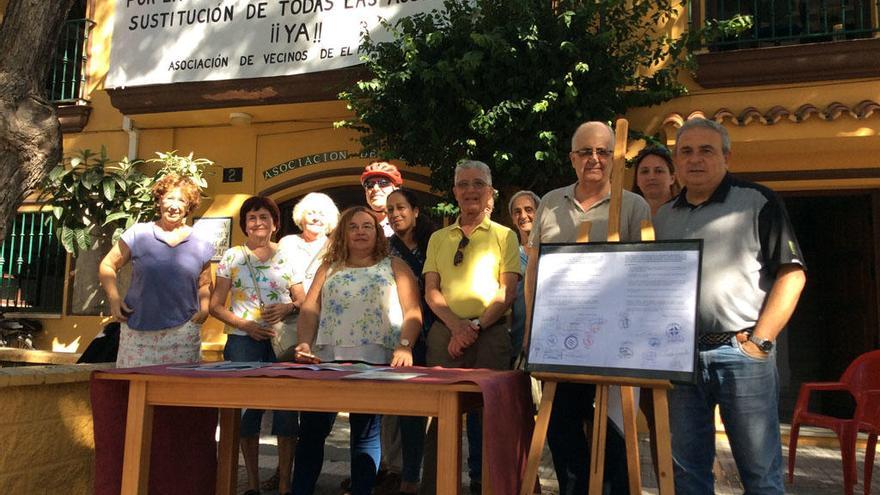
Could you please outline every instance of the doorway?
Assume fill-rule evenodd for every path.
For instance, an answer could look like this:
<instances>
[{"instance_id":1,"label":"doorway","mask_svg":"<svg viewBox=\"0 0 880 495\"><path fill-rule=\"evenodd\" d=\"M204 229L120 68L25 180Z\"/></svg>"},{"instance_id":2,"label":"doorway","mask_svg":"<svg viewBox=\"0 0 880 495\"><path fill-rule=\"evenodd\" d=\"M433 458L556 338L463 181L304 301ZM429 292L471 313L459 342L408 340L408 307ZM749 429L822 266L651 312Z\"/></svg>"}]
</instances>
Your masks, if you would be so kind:
<instances>
[{"instance_id":1,"label":"doorway","mask_svg":"<svg viewBox=\"0 0 880 495\"><path fill-rule=\"evenodd\" d=\"M877 348L878 341L877 256L876 228L878 201L878 193L873 191L848 191L844 193L827 192L783 194L807 267L807 282L796 310L783 336L779 363L781 380L780 415L783 421L790 421L801 383L813 381L836 381L849 364L860 354ZM854 404L847 394L826 393L817 395L811 403L811 409L839 417L851 416Z\"/></svg>"}]
</instances>

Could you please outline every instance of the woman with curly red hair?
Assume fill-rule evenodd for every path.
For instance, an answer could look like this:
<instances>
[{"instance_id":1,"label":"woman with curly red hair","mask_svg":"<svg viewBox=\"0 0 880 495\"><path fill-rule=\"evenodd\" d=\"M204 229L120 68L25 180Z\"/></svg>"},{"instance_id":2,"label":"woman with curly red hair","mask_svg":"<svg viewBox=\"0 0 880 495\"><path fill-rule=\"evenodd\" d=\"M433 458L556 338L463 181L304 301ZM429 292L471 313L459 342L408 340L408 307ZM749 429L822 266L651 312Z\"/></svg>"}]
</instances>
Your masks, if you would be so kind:
<instances>
[{"instance_id":1,"label":"woman with curly red hair","mask_svg":"<svg viewBox=\"0 0 880 495\"><path fill-rule=\"evenodd\" d=\"M210 262L214 252L214 246L207 240L200 238L186 222L187 216L200 204L199 188L189 178L169 173L153 186L152 192L160 217L153 222L135 224L125 232L102 261L99 270L99 280L105 291L112 316L121 323L120 341L117 362L117 367L126 367L199 361L201 344L200 329L208 315L211 286ZM131 283L123 301L120 296L117 283L117 271L132 261Z\"/></svg>"}]
</instances>

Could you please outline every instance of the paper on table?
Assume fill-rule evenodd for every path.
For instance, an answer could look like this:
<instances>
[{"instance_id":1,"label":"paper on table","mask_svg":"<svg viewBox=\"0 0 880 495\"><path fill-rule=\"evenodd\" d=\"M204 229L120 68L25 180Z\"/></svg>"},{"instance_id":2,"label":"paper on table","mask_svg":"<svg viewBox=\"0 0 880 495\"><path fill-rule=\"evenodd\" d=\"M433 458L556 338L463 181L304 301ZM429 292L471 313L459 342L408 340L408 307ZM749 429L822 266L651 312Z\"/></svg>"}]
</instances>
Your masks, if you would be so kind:
<instances>
[{"instance_id":1,"label":"paper on table","mask_svg":"<svg viewBox=\"0 0 880 495\"><path fill-rule=\"evenodd\" d=\"M402 381L424 375L424 373L398 373L387 371L380 371L366 371L345 376L343 379L356 379L379 380Z\"/></svg>"},{"instance_id":2,"label":"paper on table","mask_svg":"<svg viewBox=\"0 0 880 495\"><path fill-rule=\"evenodd\" d=\"M299 370L328 371L373 371L388 370L392 368L385 366L376 366L363 363L355 363L346 365L335 363L307 364L299 363L278 363L271 366L267 369L278 370L286 370L284 369Z\"/></svg>"},{"instance_id":3,"label":"paper on table","mask_svg":"<svg viewBox=\"0 0 880 495\"><path fill-rule=\"evenodd\" d=\"M201 363L188 365L170 366L168 369L202 371L214 371L218 372L235 371L249 370L262 368L270 365L273 363L261 362L241 362L221 361L223 362Z\"/></svg>"}]
</instances>

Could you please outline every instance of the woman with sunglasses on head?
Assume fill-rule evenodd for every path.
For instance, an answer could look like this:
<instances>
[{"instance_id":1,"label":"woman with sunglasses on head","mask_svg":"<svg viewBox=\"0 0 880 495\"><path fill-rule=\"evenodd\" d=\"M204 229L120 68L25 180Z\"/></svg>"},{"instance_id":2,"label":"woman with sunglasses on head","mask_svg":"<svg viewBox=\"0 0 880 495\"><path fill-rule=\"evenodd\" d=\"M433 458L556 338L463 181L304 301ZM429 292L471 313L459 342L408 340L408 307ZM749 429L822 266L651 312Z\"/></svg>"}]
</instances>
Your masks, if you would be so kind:
<instances>
[{"instance_id":1,"label":"woman with sunglasses on head","mask_svg":"<svg viewBox=\"0 0 880 495\"><path fill-rule=\"evenodd\" d=\"M240 228L247 237L245 244L231 248L224 253L216 272L216 288L211 299L211 314L226 325L227 340L224 350L224 360L244 362L276 362L276 344L286 329L282 319L297 311L299 303L305 298L300 284L294 284L299 278L295 271L290 258L272 240L280 222L280 212L274 201L268 197L254 196L244 201L239 212ZM274 411L272 431L278 438L279 494L290 493L290 476L293 452L297 431L297 413L293 411ZM263 410L247 409L242 414L240 432L242 453L244 457L248 479L247 495L260 494L258 458L260 426ZM227 296L231 293L231 308L226 307Z\"/></svg>"},{"instance_id":2,"label":"woman with sunglasses on head","mask_svg":"<svg viewBox=\"0 0 880 495\"><path fill-rule=\"evenodd\" d=\"M424 299L424 283L421 275L425 260L428 242L431 235L436 229L430 220L420 210L418 198L411 190L399 189L388 195L386 202L386 213L394 233L390 239L391 253L405 261L414 274L418 274L420 300L423 322L420 336L414 345L413 356L413 365L425 366L426 340L427 332L434 320L434 316ZM402 468L399 494L416 494L418 487L423 451L427 417L401 416L400 421L402 452Z\"/></svg>"},{"instance_id":3,"label":"woman with sunglasses on head","mask_svg":"<svg viewBox=\"0 0 880 495\"><path fill-rule=\"evenodd\" d=\"M660 207L678 194L679 188L675 178L675 170L670 153L664 146L650 146L640 151L633 161L634 165L634 180L632 192L643 196L650 206L652 216L656 214Z\"/></svg>"},{"instance_id":4,"label":"woman with sunglasses on head","mask_svg":"<svg viewBox=\"0 0 880 495\"><path fill-rule=\"evenodd\" d=\"M404 261L389 255L388 243L375 216L366 207L354 207L343 212L336 230L331 234L328 248L304 303L298 322L298 344L295 350L302 354L314 354L322 361L362 362L396 367L411 366L413 361L412 346L418 338L422 326L418 282ZM303 412L294 468L294 495L309 495L313 493L323 462L324 443L332 428L337 413ZM351 430L351 493L355 495L369 495L372 491L380 459L380 417L376 414L353 414L349 415Z\"/></svg>"}]
</instances>

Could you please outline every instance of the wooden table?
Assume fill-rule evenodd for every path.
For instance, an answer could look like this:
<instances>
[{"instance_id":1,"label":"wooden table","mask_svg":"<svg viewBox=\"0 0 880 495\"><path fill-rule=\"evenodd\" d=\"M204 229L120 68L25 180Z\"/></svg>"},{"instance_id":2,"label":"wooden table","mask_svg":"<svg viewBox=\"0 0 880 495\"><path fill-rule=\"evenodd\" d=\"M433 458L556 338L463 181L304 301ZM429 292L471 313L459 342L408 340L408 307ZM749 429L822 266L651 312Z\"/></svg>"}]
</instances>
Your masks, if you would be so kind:
<instances>
[{"instance_id":1,"label":"wooden table","mask_svg":"<svg viewBox=\"0 0 880 495\"><path fill-rule=\"evenodd\" d=\"M231 495L235 493L237 472L240 408L247 408L334 412L339 411L396 415L432 416L438 419L437 493L458 494L461 486L461 438L462 414L482 405L481 389L474 383L457 383L451 384L353 380L320 380L255 377L194 377L153 374L129 374L99 373L94 378L130 381L121 494L147 494L152 426L154 406L178 406L215 407L220 409L220 437L216 494ZM484 493L491 493L490 483L484 483ZM488 473L486 460L488 456L483 455L484 473Z\"/></svg>"}]
</instances>

